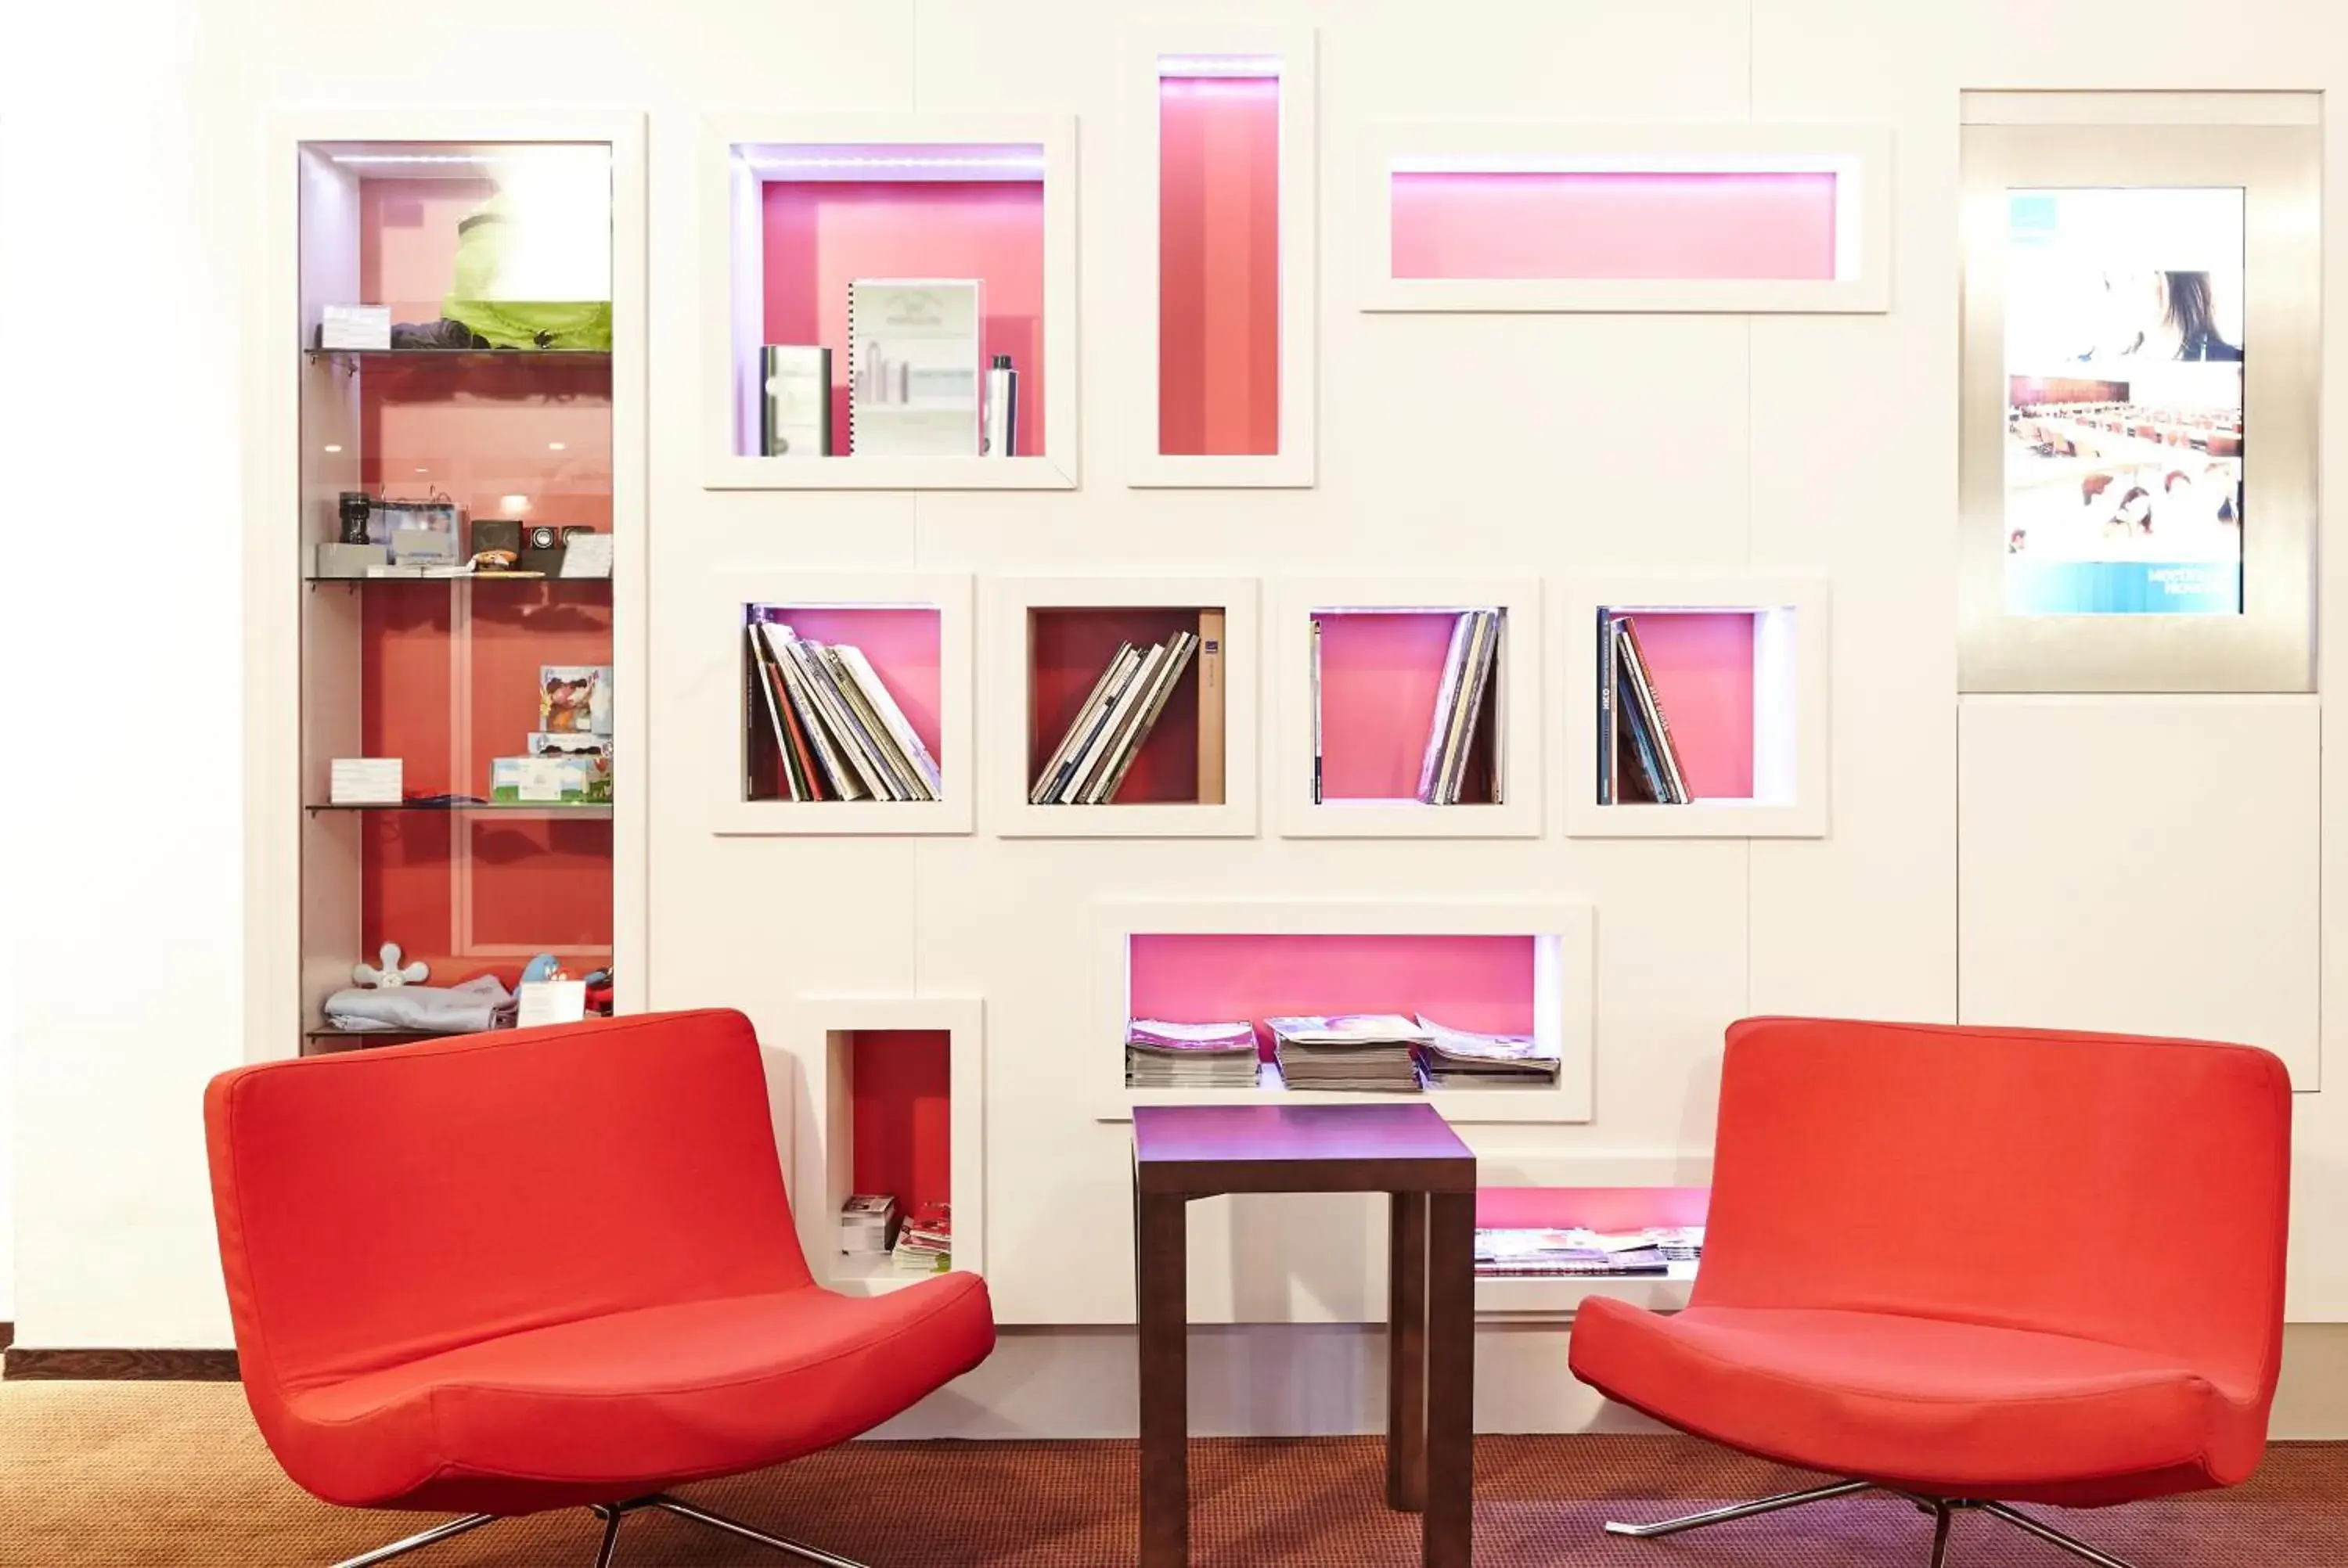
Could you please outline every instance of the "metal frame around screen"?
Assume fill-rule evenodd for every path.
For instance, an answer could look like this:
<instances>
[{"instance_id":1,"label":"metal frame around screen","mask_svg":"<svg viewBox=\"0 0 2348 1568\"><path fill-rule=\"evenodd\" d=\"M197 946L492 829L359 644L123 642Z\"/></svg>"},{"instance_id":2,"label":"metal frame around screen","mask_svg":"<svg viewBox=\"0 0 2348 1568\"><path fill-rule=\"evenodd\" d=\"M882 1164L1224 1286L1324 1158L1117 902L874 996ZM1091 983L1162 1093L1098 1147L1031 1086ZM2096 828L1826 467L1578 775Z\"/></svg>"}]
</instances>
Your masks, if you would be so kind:
<instances>
[{"instance_id":1,"label":"metal frame around screen","mask_svg":"<svg viewBox=\"0 0 2348 1568\"><path fill-rule=\"evenodd\" d=\"M2321 127L2314 124L1968 123L1962 128L1963 239L1961 392L1960 690L1969 692L2305 692L2312 689L2312 546L2316 518L2321 322ZM2016 615L2006 613L2004 259L2007 191L2035 187L2240 187L2245 193L2243 611L2238 615Z\"/></svg>"}]
</instances>

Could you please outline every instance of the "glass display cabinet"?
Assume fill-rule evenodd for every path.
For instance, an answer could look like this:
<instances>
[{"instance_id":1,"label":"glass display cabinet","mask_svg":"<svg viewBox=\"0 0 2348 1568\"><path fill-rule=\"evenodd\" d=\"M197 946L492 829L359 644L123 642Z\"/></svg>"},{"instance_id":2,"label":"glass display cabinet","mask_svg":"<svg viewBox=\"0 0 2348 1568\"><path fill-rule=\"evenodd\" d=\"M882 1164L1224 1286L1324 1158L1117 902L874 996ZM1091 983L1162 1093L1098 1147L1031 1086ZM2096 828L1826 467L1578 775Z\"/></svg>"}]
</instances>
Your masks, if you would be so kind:
<instances>
[{"instance_id":1,"label":"glass display cabinet","mask_svg":"<svg viewBox=\"0 0 2348 1568\"><path fill-rule=\"evenodd\" d=\"M294 140L296 280L273 313L273 358L295 378L298 444L295 548L267 555L300 580L298 758L299 1048L306 1054L512 1024L520 981L554 972L584 990L544 993L560 1016L610 1009L615 956L615 813L632 784L623 716L632 700L615 642L615 579L633 561L614 459L614 153L610 141Z\"/></svg>"}]
</instances>

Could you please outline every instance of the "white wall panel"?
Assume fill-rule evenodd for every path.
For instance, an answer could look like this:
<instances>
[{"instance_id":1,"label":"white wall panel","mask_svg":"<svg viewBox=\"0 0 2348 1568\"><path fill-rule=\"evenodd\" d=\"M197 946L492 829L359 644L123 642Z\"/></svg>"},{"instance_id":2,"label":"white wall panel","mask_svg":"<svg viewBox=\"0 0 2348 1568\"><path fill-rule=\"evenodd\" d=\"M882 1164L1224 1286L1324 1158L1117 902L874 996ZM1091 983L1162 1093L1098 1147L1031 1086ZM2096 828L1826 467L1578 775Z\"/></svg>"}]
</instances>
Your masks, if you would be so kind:
<instances>
[{"instance_id":1,"label":"white wall panel","mask_svg":"<svg viewBox=\"0 0 2348 1568\"><path fill-rule=\"evenodd\" d=\"M1963 1021L2145 1032L2255 1043L2284 1058L2300 1090L2318 1086L2318 829L2319 712L2310 699L1968 699L1960 706L1960 1015Z\"/></svg>"}]
</instances>

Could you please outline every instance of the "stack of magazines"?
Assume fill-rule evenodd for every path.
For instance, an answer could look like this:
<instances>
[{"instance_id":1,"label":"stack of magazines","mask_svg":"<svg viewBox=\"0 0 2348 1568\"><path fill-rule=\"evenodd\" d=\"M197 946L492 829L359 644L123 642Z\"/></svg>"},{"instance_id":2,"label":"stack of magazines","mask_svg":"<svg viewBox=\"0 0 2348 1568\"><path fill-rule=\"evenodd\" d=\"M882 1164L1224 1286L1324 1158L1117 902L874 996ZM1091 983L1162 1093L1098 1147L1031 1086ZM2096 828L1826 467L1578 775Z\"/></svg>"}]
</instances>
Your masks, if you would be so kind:
<instances>
[{"instance_id":1,"label":"stack of magazines","mask_svg":"<svg viewBox=\"0 0 2348 1568\"><path fill-rule=\"evenodd\" d=\"M1692 799L1683 765L1631 618L1601 610L1599 614L1600 715L1598 726L1600 804L1687 804Z\"/></svg>"},{"instance_id":2,"label":"stack of magazines","mask_svg":"<svg viewBox=\"0 0 2348 1568\"><path fill-rule=\"evenodd\" d=\"M1264 1021L1274 1036L1276 1062L1286 1088L1292 1090L1422 1092L1426 1086L1417 1054L1426 1037L1417 1023L1396 1014L1271 1017Z\"/></svg>"},{"instance_id":3,"label":"stack of magazines","mask_svg":"<svg viewBox=\"0 0 2348 1568\"><path fill-rule=\"evenodd\" d=\"M1199 635L1183 630L1145 651L1123 642L1031 787L1030 803L1035 804L1094 804L1111 801L1200 646Z\"/></svg>"},{"instance_id":4,"label":"stack of magazines","mask_svg":"<svg viewBox=\"0 0 2348 1568\"><path fill-rule=\"evenodd\" d=\"M1529 1035L1489 1034L1449 1028L1420 1015L1416 1020L1426 1038L1422 1055L1430 1087L1444 1089L1550 1087L1558 1083L1560 1065L1558 1055Z\"/></svg>"},{"instance_id":5,"label":"stack of magazines","mask_svg":"<svg viewBox=\"0 0 2348 1568\"><path fill-rule=\"evenodd\" d=\"M1475 1237L1475 1268L1479 1276L1509 1277L1629 1277L1666 1276L1674 1263L1694 1263L1701 1257L1702 1227L1668 1227L1625 1234L1601 1233L1581 1228L1478 1228Z\"/></svg>"},{"instance_id":6,"label":"stack of magazines","mask_svg":"<svg viewBox=\"0 0 2348 1568\"><path fill-rule=\"evenodd\" d=\"M1251 1022L1188 1023L1135 1019L1129 1022L1127 1044L1128 1086L1134 1088L1193 1090L1210 1089L1251 1089L1257 1086L1260 1064L1256 1034Z\"/></svg>"},{"instance_id":7,"label":"stack of magazines","mask_svg":"<svg viewBox=\"0 0 2348 1568\"><path fill-rule=\"evenodd\" d=\"M940 768L861 651L845 644L826 645L798 637L788 625L758 620L747 627L754 682L780 756L781 790L757 777L749 780L751 797L809 801L871 799L887 802L934 801L942 797Z\"/></svg>"},{"instance_id":8,"label":"stack of magazines","mask_svg":"<svg viewBox=\"0 0 2348 1568\"><path fill-rule=\"evenodd\" d=\"M933 1203L920 1206L901 1223L891 1255L893 1267L902 1272L943 1273L952 1269L951 1216L948 1204Z\"/></svg>"},{"instance_id":9,"label":"stack of magazines","mask_svg":"<svg viewBox=\"0 0 2348 1568\"><path fill-rule=\"evenodd\" d=\"M1493 689L1492 675L1502 631L1503 612L1496 608L1463 611L1455 623L1423 759L1416 798L1424 804L1457 804L1478 723ZM1494 757L1492 798L1496 804L1500 798L1498 757Z\"/></svg>"}]
</instances>

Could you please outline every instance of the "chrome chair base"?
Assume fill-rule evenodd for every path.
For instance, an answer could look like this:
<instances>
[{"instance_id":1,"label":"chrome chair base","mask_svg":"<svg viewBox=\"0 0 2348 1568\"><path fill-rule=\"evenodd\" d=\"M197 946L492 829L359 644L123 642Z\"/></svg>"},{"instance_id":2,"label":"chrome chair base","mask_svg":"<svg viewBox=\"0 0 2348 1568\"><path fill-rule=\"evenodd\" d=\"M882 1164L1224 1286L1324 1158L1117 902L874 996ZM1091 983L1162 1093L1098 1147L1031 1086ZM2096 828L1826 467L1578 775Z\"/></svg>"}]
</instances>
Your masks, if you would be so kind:
<instances>
[{"instance_id":1,"label":"chrome chair base","mask_svg":"<svg viewBox=\"0 0 2348 1568\"><path fill-rule=\"evenodd\" d=\"M664 1493L608 1504L593 1505L592 1511L604 1524L594 1568L613 1568L621 1525L628 1514L651 1510L664 1512L821 1568L866 1568L863 1564L817 1548L764 1532L729 1518ZM334 1568L369 1568L499 1520L500 1515L473 1514L454 1520L337 1564Z\"/></svg>"},{"instance_id":2,"label":"chrome chair base","mask_svg":"<svg viewBox=\"0 0 2348 1568\"><path fill-rule=\"evenodd\" d=\"M1610 1522L1604 1527L1608 1533L1643 1539L1658 1538L1866 1491L1882 1491L1903 1499L1932 1517L1934 1523L1930 1568L1945 1568L1949 1562L1950 1532L1955 1512L1972 1511L1997 1520L2100 1568L2130 1568L2127 1563L2096 1549L2000 1501L1929 1498L1853 1480L1732 1505L1648 1525Z\"/></svg>"}]
</instances>

